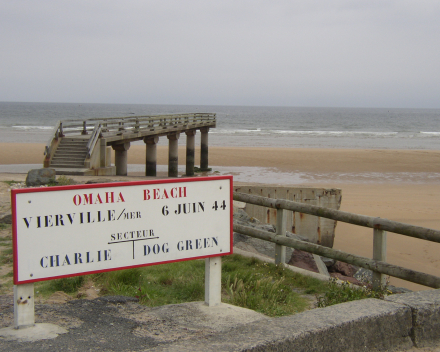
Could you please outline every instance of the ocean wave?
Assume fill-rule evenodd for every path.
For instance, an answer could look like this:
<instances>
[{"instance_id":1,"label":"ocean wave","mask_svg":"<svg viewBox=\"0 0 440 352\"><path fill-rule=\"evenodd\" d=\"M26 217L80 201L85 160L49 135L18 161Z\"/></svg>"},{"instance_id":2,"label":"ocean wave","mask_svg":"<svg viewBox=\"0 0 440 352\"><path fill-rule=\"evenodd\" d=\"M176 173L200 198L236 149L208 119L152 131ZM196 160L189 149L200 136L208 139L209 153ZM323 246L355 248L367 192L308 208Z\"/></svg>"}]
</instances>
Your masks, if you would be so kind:
<instances>
[{"instance_id":1,"label":"ocean wave","mask_svg":"<svg viewBox=\"0 0 440 352\"><path fill-rule=\"evenodd\" d=\"M260 135L267 134L278 135L305 136L318 136L323 137L327 136L332 137L356 136L377 137L391 137L399 135L399 132L384 132L362 131L339 131L303 130L266 130L258 128L259 129L238 129L234 130L230 129L217 129L211 133L218 134L226 134L230 135L239 134L251 134Z\"/></svg>"},{"instance_id":2,"label":"ocean wave","mask_svg":"<svg viewBox=\"0 0 440 352\"><path fill-rule=\"evenodd\" d=\"M265 134L271 134L271 131L267 130L263 130L260 128L256 128L258 129L235 129L237 130L229 129L213 129L209 131L209 133L218 134L226 134L230 135L235 134L260 134L258 135Z\"/></svg>"},{"instance_id":3,"label":"ocean wave","mask_svg":"<svg viewBox=\"0 0 440 352\"><path fill-rule=\"evenodd\" d=\"M11 127L18 130L51 130L55 127L51 126L20 126L15 125Z\"/></svg>"},{"instance_id":4,"label":"ocean wave","mask_svg":"<svg viewBox=\"0 0 440 352\"><path fill-rule=\"evenodd\" d=\"M421 131L420 134L424 136L432 137L436 137L440 136L440 132L427 132Z\"/></svg>"},{"instance_id":5,"label":"ocean wave","mask_svg":"<svg viewBox=\"0 0 440 352\"><path fill-rule=\"evenodd\" d=\"M361 135L368 136L375 136L379 137L386 136L394 136L398 135L398 132L384 132L362 131L312 131L314 130L308 131L294 131L274 130L273 133L284 134L298 135L317 136L354 136L352 135L361 136Z\"/></svg>"}]
</instances>

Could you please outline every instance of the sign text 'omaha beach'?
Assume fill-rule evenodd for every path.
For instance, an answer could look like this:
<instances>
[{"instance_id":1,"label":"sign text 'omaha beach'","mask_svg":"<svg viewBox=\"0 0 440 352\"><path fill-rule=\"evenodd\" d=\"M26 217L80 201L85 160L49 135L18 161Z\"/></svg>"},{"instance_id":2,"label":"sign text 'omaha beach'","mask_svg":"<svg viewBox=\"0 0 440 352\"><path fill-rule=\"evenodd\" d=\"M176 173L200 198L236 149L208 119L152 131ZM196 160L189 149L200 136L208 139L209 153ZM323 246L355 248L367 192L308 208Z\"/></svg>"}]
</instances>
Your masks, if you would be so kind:
<instances>
[{"instance_id":1,"label":"sign text 'omaha beach'","mask_svg":"<svg viewBox=\"0 0 440 352\"><path fill-rule=\"evenodd\" d=\"M39 231L49 228L65 228L71 226L78 226L85 227L92 224L126 222L126 230L109 233L107 245L119 244L128 242L132 242L132 258L135 259L135 243L139 241L152 240L160 240L161 232L152 228L130 228L129 222L142 219L147 223L149 218L158 214L148 214L142 209L131 209L124 191L108 191L98 192L94 188L93 191L78 193L65 200L78 210L74 212L45 214L23 217L25 228L37 235ZM185 202L189 191L186 185L185 186L164 187L144 188L139 190L143 202L150 202L169 200L183 200L176 204L160 206L160 215L165 218L223 210L227 210L227 199L218 199L209 204L204 201ZM112 252L110 247L71 253L46 253L40 257L38 265L42 268L50 268L93 263L112 260ZM142 250L143 256L149 256L169 253L173 251L195 251L220 245L218 236L187 239L181 239L172 247L168 241L158 242L154 244L143 244ZM95 205L109 206L107 209L93 210L88 210L89 207ZM116 210L111 207L116 204L123 205L123 209Z\"/></svg>"}]
</instances>

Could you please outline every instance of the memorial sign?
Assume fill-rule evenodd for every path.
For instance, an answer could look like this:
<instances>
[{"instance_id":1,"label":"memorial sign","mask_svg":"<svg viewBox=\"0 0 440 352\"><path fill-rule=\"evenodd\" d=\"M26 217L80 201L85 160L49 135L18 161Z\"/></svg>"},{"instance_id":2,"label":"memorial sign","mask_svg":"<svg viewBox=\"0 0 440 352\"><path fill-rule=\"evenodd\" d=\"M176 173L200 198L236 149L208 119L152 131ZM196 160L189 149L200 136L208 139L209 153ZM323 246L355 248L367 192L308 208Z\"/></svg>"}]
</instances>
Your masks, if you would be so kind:
<instances>
[{"instance_id":1,"label":"memorial sign","mask_svg":"<svg viewBox=\"0 0 440 352\"><path fill-rule=\"evenodd\" d=\"M20 189L12 190L13 240L14 260L14 281L16 285L58 278L186 260L226 255L232 253L232 176L219 176L202 178L170 179L162 180Z\"/></svg>"}]
</instances>

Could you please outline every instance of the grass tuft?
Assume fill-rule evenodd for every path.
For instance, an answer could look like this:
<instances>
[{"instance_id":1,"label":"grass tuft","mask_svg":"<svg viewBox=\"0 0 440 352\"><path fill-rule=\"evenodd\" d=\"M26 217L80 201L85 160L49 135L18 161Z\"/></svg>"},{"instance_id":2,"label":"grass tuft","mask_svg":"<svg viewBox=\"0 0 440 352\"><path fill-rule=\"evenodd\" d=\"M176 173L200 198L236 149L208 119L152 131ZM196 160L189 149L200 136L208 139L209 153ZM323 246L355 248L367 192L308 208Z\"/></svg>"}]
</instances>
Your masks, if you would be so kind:
<instances>
[{"instance_id":1,"label":"grass tuft","mask_svg":"<svg viewBox=\"0 0 440 352\"><path fill-rule=\"evenodd\" d=\"M372 290L352 289L348 284L338 285L335 280L325 282L293 272L281 266L262 262L254 258L248 258L236 255L222 257L222 301L228 303L260 312L268 316L281 316L294 314L308 309L311 305L310 299L303 294L314 294L318 300L318 307L323 307L352 300L372 297L381 298L386 292L378 293ZM101 290L101 294L130 296L139 298L141 303L151 307L179 303L204 300L204 284L205 260L192 260L152 266L135 268L126 270L107 272L89 276ZM74 293L82 284L85 277L80 276L71 278L51 281L40 284L39 289L43 295L48 295L52 291L64 291L68 293Z\"/></svg>"},{"instance_id":2,"label":"grass tuft","mask_svg":"<svg viewBox=\"0 0 440 352\"><path fill-rule=\"evenodd\" d=\"M10 186L14 184L17 184L22 182L22 181L7 180L3 181L1 181L9 185Z\"/></svg>"},{"instance_id":3,"label":"grass tuft","mask_svg":"<svg viewBox=\"0 0 440 352\"><path fill-rule=\"evenodd\" d=\"M345 282L341 284L338 284L336 279L333 278L329 280L328 289L323 295L318 297L317 306L321 308L341 303L357 300L369 298L373 298L382 299L387 295L391 293L387 288L387 286L382 287L379 289L373 289L368 287L360 288L352 288L348 282Z\"/></svg>"},{"instance_id":4,"label":"grass tuft","mask_svg":"<svg viewBox=\"0 0 440 352\"><path fill-rule=\"evenodd\" d=\"M66 278L49 281L50 285L49 283L50 288L55 291L63 291L67 293L74 293L81 287L84 282L84 280L85 276L76 276L74 277Z\"/></svg>"},{"instance_id":5,"label":"grass tuft","mask_svg":"<svg viewBox=\"0 0 440 352\"><path fill-rule=\"evenodd\" d=\"M12 264L13 262L13 250L12 248L8 248L3 250L2 249L0 256L0 263L3 264L7 265L8 264Z\"/></svg>"},{"instance_id":6,"label":"grass tuft","mask_svg":"<svg viewBox=\"0 0 440 352\"><path fill-rule=\"evenodd\" d=\"M72 185L76 183L74 180L63 175L62 175L57 178L52 179L47 185L50 186L59 186L68 185Z\"/></svg>"},{"instance_id":7,"label":"grass tuft","mask_svg":"<svg viewBox=\"0 0 440 352\"><path fill-rule=\"evenodd\" d=\"M0 230L4 230L10 228L11 226L10 224L0 223Z\"/></svg>"}]
</instances>

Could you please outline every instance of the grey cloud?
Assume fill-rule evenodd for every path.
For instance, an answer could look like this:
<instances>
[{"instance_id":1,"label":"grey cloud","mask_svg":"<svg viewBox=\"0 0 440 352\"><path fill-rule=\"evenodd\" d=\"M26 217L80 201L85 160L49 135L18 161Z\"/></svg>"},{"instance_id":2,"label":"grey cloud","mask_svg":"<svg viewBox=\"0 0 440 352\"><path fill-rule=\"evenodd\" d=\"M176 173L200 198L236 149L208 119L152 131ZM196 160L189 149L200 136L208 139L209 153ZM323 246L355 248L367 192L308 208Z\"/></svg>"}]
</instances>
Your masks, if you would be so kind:
<instances>
[{"instance_id":1,"label":"grey cloud","mask_svg":"<svg viewBox=\"0 0 440 352\"><path fill-rule=\"evenodd\" d=\"M0 101L46 101L191 104L331 106L412 107L440 107L439 97L440 27L440 6L437 1L325 1L239 1L167 1L71 1L41 0L37 2L0 0L1 12L0 40L2 47L0 73Z\"/></svg>"}]
</instances>

